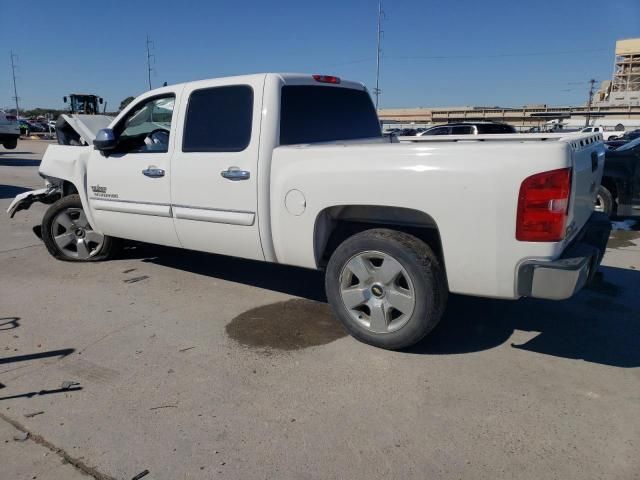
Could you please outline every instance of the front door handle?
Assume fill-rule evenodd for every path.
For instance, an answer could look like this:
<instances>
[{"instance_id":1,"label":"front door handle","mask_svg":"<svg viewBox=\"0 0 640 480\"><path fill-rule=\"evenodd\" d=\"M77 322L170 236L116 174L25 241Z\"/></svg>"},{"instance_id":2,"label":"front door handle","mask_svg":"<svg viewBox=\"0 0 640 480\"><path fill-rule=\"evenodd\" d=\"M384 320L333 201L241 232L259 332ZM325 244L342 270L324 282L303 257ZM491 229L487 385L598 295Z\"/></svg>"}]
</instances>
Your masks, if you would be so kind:
<instances>
[{"instance_id":1,"label":"front door handle","mask_svg":"<svg viewBox=\"0 0 640 480\"><path fill-rule=\"evenodd\" d=\"M165 173L165 171L164 170L153 166L149 166L146 170L142 170L142 174L148 177L155 178L164 177Z\"/></svg>"},{"instance_id":2,"label":"front door handle","mask_svg":"<svg viewBox=\"0 0 640 480\"><path fill-rule=\"evenodd\" d=\"M221 171L221 176L226 179L234 181L242 180L246 180L250 178L250 171L242 170L238 167L232 166L227 169L228 170Z\"/></svg>"}]
</instances>

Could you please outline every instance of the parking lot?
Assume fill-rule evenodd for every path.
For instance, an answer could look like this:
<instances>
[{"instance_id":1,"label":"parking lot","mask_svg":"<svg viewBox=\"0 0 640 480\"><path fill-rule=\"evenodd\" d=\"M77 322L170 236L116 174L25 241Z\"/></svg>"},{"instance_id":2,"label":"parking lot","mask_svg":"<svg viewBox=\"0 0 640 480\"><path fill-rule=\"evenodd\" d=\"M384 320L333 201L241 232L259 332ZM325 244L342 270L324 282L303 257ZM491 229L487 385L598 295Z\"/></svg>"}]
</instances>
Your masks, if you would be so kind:
<instances>
[{"instance_id":1,"label":"parking lot","mask_svg":"<svg viewBox=\"0 0 640 480\"><path fill-rule=\"evenodd\" d=\"M91 264L71 264L52 259L35 233L46 207L39 204L11 219L4 213L14 195L42 185L36 169L48 142L20 141L16 150L0 150L0 286L0 464L11 478L75 478L79 470L99 478L129 479L148 469L148 479L215 478L341 478L606 479L638 479L640 463L640 225L632 221L616 223L597 283L568 301L558 302L525 299L513 302L451 295L446 315L432 335L410 351L391 352L364 345L350 338L328 311L320 272L145 245L129 245L115 261ZM29 432L30 439L19 441L21 432Z\"/></svg>"}]
</instances>

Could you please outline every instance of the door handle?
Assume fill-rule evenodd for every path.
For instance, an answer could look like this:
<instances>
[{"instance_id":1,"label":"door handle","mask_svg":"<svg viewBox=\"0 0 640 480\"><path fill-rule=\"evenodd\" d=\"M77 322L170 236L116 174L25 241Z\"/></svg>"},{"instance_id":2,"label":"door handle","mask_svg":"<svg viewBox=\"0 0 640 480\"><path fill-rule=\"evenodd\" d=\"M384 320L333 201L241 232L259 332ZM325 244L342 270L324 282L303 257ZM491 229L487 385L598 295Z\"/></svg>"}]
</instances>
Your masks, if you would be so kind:
<instances>
[{"instance_id":1,"label":"door handle","mask_svg":"<svg viewBox=\"0 0 640 480\"><path fill-rule=\"evenodd\" d=\"M162 169L156 167L150 166L146 168L148 169L142 170L142 174L148 177L155 178L164 177L165 173L166 172Z\"/></svg>"},{"instance_id":2,"label":"door handle","mask_svg":"<svg viewBox=\"0 0 640 480\"><path fill-rule=\"evenodd\" d=\"M238 167L232 166L227 169L228 170L221 171L221 176L226 179L234 181L250 179L250 171L242 170Z\"/></svg>"}]
</instances>

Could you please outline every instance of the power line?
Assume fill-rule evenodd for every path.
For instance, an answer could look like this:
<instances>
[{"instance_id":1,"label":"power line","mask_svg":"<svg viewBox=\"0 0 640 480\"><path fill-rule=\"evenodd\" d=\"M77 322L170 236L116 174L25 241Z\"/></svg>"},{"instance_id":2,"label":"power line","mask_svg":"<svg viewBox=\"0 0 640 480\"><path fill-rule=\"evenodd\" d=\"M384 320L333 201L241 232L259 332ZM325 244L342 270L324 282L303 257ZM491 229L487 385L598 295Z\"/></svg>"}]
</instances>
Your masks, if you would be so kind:
<instances>
[{"instance_id":1,"label":"power line","mask_svg":"<svg viewBox=\"0 0 640 480\"><path fill-rule=\"evenodd\" d=\"M385 55L384 59L401 59L410 60L414 59L418 60L422 59L427 60L441 60L467 58L494 58L542 56L571 55L587 54L608 51L610 49L592 49L590 50L556 51L533 52L515 53L502 53L487 55L453 54L443 55L421 56L407 56ZM355 64L375 61L377 57L372 57L363 58L328 64L326 66L338 66Z\"/></svg>"},{"instance_id":2,"label":"power line","mask_svg":"<svg viewBox=\"0 0 640 480\"><path fill-rule=\"evenodd\" d=\"M471 58L494 58L517 57L542 56L567 55L574 54L594 53L596 52L609 51L609 49L594 49L590 50L555 51L532 52L512 53L504 53L485 55L466 54L458 55L438 55L416 56L388 56L385 58L402 59L448 59Z\"/></svg>"},{"instance_id":3,"label":"power line","mask_svg":"<svg viewBox=\"0 0 640 480\"><path fill-rule=\"evenodd\" d=\"M13 84L14 90L14 97L16 108L16 118L19 118L19 98L17 93L17 89L15 71L16 67L15 60L19 57L11 51L10 54L10 59L12 71Z\"/></svg>"}]
</instances>

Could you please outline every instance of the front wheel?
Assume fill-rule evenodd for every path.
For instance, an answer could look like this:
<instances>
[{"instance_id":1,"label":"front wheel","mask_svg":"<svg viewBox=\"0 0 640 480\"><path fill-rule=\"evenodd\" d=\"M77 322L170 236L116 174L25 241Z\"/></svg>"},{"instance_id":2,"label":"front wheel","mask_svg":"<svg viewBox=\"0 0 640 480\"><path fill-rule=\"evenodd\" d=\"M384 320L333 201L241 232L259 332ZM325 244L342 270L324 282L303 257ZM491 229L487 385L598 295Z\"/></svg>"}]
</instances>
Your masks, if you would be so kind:
<instances>
[{"instance_id":1,"label":"front wheel","mask_svg":"<svg viewBox=\"0 0 640 480\"><path fill-rule=\"evenodd\" d=\"M106 260L115 252L115 239L94 231L89 223L83 210L79 195L75 194L64 197L51 205L43 217L42 226L42 238L49 253L57 259L67 261L80 261L84 262Z\"/></svg>"},{"instance_id":2,"label":"front wheel","mask_svg":"<svg viewBox=\"0 0 640 480\"><path fill-rule=\"evenodd\" d=\"M386 349L401 349L415 344L428 334L438 323L445 308L448 291L444 272L437 257L427 245L416 237L402 232L385 229L372 229L357 234L344 241L331 256L326 273L326 292L333 311L352 335L363 342Z\"/></svg>"},{"instance_id":3,"label":"front wheel","mask_svg":"<svg viewBox=\"0 0 640 480\"><path fill-rule=\"evenodd\" d=\"M13 140L8 140L3 143L3 147L6 149L10 149L11 150L16 148L17 146L17 139L11 139Z\"/></svg>"}]
</instances>

